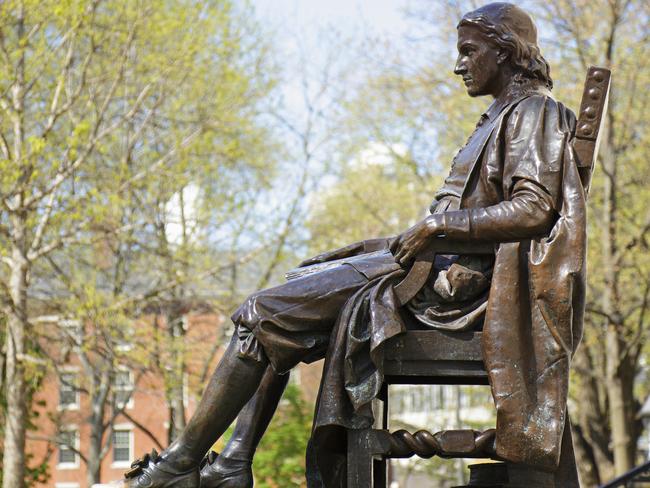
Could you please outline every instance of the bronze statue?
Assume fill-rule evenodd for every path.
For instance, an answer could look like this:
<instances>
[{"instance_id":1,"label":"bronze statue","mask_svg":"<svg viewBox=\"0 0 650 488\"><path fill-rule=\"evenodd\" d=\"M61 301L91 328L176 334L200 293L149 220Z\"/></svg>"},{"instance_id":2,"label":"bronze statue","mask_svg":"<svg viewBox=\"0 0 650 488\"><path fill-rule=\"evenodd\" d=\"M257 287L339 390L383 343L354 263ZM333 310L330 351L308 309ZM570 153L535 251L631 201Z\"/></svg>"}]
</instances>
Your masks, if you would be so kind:
<instances>
[{"instance_id":1,"label":"bronze statue","mask_svg":"<svg viewBox=\"0 0 650 488\"><path fill-rule=\"evenodd\" d=\"M277 405L287 380L285 373L302 361L326 360L308 458L308 486L345 487L345 463L341 459L342 429L368 427L372 421L370 403L382 385L382 344L406 330L402 314L413 314L422 326L454 331L483 328L484 355L497 410L496 451L501 458L556 473L563 487L578 486L566 410L569 362L581 336L584 296L585 199L572 148L576 120L574 114L551 97L552 82L548 65L538 49L536 28L528 13L509 3L492 3L465 15L458 25L458 57L454 72L462 78L471 97L491 96L495 99L479 120L474 132L456 156L449 175L435 197L429 216L393 239L373 239L317 256L303 263L286 284L251 295L232 317L237 331L206 388L196 412L178 439L162 452L137 461L122 483L128 488L197 487L252 487L251 461L257 445ZM401 309L394 290L413 260L433 239L446 238L469 243L495 242L496 254L438 256L426 286ZM223 453L202 458L239 413L235 434Z\"/></svg>"}]
</instances>

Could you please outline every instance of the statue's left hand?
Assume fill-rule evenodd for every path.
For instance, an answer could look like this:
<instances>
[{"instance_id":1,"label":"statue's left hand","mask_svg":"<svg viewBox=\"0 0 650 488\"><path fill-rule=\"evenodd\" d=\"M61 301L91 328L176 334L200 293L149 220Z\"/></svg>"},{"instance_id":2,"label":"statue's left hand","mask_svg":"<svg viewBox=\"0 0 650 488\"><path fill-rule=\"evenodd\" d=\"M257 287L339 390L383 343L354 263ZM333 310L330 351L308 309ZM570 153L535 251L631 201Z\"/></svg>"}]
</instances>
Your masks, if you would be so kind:
<instances>
[{"instance_id":1,"label":"statue's left hand","mask_svg":"<svg viewBox=\"0 0 650 488\"><path fill-rule=\"evenodd\" d=\"M394 256L396 261L404 266L412 260L423 250L433 237L441 234L443 230L442 214L432 214L396 237L390 244L390 250Z\"/></svg>"}]
</instances>

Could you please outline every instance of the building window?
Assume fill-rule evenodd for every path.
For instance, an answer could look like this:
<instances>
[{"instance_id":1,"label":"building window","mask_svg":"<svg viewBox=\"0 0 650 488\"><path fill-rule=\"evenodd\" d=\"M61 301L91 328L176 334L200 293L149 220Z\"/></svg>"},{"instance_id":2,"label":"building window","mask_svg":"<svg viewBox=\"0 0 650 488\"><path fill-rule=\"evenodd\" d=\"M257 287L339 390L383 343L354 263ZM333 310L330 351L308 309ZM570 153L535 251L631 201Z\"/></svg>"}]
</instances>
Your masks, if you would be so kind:
<instances>
[{"instance_id":1,"label":"building window","mask_svg":"<svg viewBox=\"0 0 650 488\"><path fill-rule=\"evenodd\" d=\"M59 323L61 332L64 340L72 345L72 346L77 347L81 346L83 340L83 336L84 332L81 323L77 320L61 320Z\"/></svg>"},{"instance_id":2,"label":"building window","mask_svg":"<svg viewBox=\"0 0 650 488\"><path fill-rule=\"evenodd\" d=\"M113 466L129 466L132 457L133 443L132 429L116 428L113 432Z\"/></svg>"},{"instance_id":3,"label":"building window","mask_svg":"<svg viewBox=\"0 0 650 488\"><path fill-rule=\"evenodd\" d=\"M134 390L132 373L128 370L119 370L115 372L113 389L115 404L116 408L133 408L133 390Z\"/></svg>"},{"instance_id":4,"label":"building window","mask_svg":"<svg viewBox=\"0 0 650 488\"><path fill-rule=\"evenodd\" d=\"M59 407L62 409L79 409L79 393L77 385L77 373L73 372L65 372L60 375L59 392Z\"/></svg>"},{"instance_id":5,"label":"building window","mask_svg":"<svg viewBox=\"0 0 650 488\"><path fill-rule=\"evenodd\" d=\"M79 434L77 428L69 428L59 433L57 441L58 441L58 469L73 469L79 467L79 459L77 454L79 447Z\"/></svg>"},{"instance_id":6,"label":"building window","mask_svg":"<svg viewBox=\"0 0 650 488\"><path fill-rule=\"evenodd\" d=\"M65 482L67 483L55 483L55 488L80 488L80 487L79 483L69 483Z\"/></svg>"}]
</instances>

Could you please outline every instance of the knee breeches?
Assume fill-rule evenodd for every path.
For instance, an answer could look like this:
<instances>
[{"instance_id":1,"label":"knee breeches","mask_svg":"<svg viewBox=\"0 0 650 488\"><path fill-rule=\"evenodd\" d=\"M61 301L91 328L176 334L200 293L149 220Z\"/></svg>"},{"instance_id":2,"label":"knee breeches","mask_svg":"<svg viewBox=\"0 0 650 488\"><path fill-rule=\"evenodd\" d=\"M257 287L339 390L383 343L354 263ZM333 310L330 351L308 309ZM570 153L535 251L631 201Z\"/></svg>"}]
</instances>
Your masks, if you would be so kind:
<instances>
[{"instance_id":1,"label":"knee breeches","mask_svg":"<svg viewBox=\"0 0 650 488\"><path fill-rule=\"evenodd\" d=\"M369 280L352 266L344 264L335 268L292 280L282 285L255 293L246 300L232 316L240 344L239 349L240 356L261 360L265 355L278 374L287 371L300 362L311 362L324 357L328 346L331 333L340 311L348 299Z\"/></svg>"}]
</instances>

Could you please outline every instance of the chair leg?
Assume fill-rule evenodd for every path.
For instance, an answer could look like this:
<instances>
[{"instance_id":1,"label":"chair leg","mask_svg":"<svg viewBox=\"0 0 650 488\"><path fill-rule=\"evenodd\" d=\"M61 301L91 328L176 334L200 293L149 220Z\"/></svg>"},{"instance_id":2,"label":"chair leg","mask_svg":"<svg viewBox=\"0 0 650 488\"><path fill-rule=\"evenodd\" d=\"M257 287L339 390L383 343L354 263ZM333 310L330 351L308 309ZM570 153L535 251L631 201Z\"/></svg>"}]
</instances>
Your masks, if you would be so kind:
<instances>
[{"instance_id":1,"label":"chair leg","mask_svg":"<svg viewBox=\"0 0 650 488\"><path fill-rule=\"evenodd\" d=\"M382 430L368 429L356 430L352 429L347 432L348 436L347 465L347 488L385 488L386 482L386 459L375 460L376 456L381 456L389 452L390 446L387 432Z\"/></svg>"},{"instance_id":2,"label":"chair leg","mask_svg":"<svg viewBox=\"0 0 650 488\"><path fill-rule=\"evenodd\" d=\"M387 460L383 455L387 454L390 449L388 427L388 387L384 385L378 399L374 401L372 406L375 419L375 426L382 428L376 429L348 430L347 465L348 488L386 488L387 482Z\"/></svg>"},{"instance_id":3,"label":"chair leg","mask_svg":"<svg viewBox=\"0 0 650 488\"><path fill-rule=\"evenodd\" d=\"M370 449L370 434L372 429L365 429L363 430L348 430L348 445L347 468L347 488L371 488L373 475L373 454Z\"/></svg>"}]
</instances>

